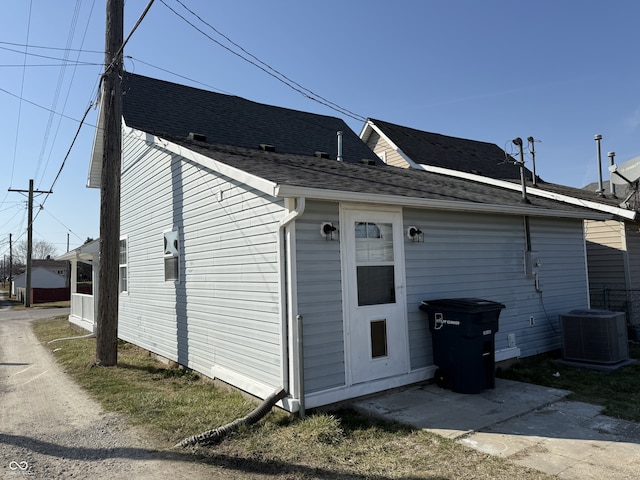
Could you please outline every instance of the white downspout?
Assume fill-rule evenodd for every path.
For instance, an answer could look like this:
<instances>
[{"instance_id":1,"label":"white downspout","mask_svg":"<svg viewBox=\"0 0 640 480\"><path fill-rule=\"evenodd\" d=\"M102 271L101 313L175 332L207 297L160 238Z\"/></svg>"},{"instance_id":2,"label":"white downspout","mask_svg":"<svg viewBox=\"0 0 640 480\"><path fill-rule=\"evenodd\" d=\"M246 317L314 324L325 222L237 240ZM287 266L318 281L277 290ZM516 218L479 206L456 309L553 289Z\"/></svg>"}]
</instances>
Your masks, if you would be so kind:
<instances>
[{"instance_id":1,"label":"white downspout","mask_svg":"<svg viewBox=\"0 0 640 480\"><path fill-rule=\"evenodd\" d=\"M295 251L295 230L286 228L304 213L306 202L305 196L294 198L285 198L285 207L287 214L279 221L278 236L278 246L280 270L281 335L282 339L282 360L283 387L293 399L298 398L299 405L304 405L303 388L298 376L291 378L291 372L299 372L302 367L300 359L298 346L300 341L298 327L296 320L297 314L296 288Z\"/></svg>"}]
</instances>

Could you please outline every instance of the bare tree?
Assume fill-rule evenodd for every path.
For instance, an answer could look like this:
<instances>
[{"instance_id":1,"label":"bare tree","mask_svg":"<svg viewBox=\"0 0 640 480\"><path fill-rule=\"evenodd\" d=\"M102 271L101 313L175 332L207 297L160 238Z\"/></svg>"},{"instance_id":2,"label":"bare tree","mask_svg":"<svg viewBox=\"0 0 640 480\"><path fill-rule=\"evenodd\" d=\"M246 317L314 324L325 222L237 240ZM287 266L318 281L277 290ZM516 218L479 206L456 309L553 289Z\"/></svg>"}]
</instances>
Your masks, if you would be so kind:
<instances>
[{"instance_id":1,"label":"bare tree","mask_svg":"<svg viewBox=\"0 0 640 480\"><path fill-rule=\"evenodd\" d=\"M32 259L45 259L48 257L55 257L57 253L57 249L55 245L44 240L35 240L32 245ZM26 263L27 253L27 241L24 240L16 244L14 251L14 261L17 263Z\"/></svg>"}]
</instances>

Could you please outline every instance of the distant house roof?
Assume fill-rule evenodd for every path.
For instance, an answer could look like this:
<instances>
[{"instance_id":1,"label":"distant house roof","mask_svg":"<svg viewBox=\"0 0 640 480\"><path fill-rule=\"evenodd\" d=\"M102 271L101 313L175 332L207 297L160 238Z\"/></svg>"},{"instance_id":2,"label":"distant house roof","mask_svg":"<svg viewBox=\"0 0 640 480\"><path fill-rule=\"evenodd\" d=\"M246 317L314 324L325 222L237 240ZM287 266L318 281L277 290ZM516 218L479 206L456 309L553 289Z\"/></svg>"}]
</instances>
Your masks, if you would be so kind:
<instances>
[{"instance_id":1,"label":"distant house roof","mask_svg":"<svg viewBox=\"0 0 640 480\"><path fill-rule=\"evenodd\" d=\"M50 259L48 259L33 259L31 263L32 267L43 267L49 269L49 270L53 269L68 270L68 263L65 261Z\"/></svg>"},{"instance_id":2,"label":"distant house roof","mask_svg":"<svg viewBox=\"0 0 640 480\"><path fill-rule=\"evenodd\" d=\"M31 288L61 288L66 286L66 280L64 276L51 272L48 268L40 267L33 267L31 271ZM26 272L15 276L13 280L14 282L14 286L18 288L24 288L26 285Z\"/></svg>"},{"instance_id":3,"label":"distant house roof","mask_svg":"<svg viewBox=\"0 0 640 480\"><path fill-rule=\"evenodd\" d=\"M497 145L481 141L459 138L410 128L375 119L368 119L361 134L361 138L366 142L374 131L382 136L405 155L412 162L445 168L500 179L520 179L520 166L515 164L515 159L509 155ZM527 179L532 178L532 173L525 168Z\"/></svg>"}]
</instances>

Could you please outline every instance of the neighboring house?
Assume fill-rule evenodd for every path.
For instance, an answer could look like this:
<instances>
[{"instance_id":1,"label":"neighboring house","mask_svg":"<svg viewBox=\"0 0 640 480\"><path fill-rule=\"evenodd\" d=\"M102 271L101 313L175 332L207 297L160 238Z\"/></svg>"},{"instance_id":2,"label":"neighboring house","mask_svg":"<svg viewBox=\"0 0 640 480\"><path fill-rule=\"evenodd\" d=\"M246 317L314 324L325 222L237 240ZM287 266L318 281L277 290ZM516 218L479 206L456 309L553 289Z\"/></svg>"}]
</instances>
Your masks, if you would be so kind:
<instances>
[{"instance_id":1,"label":"neighboring house","mask_svg":"<svg viewBox=\"0 0 640 480\"><path fill-rule=\"evenodd\" d=\"M603 222L585 221L585 228L589 269L589 279L591 295L592 307L625 311L633 328L630 332L635 340L640 339L640 224L634 219L617 218ZM603 181L603 193L606 200L632 211L637 211L639 207L637 187L637 182L630 188L626 185L615 185L612 190L609 181ZM596 182L583 188L587 191L594 192L600 188Z\"/></svg>"},{"instance_id":2,"label":"neighboring house","mask_svg":"<svg viewBox=\"0 0 640 480\"><path fill-rule=\"evenodd\" d=\"M384 162L390 165L405 168L422 168L423 165L474 174L496 179L505 179L520 180L520 168L515 159L509 155L495 144L432 133L369 118L363 127L360 137ZM525 168L526 179L532 179L532 173Z\"/></svg>"},{"instance_id":3,"label":"neighboring house","mask_svg":"<svg viewBox=\"0 0 640 480\"><path fill-rule=\"evenodd\" d=\"M55 273L44 267L40 267L36 266L31 268L31 289L42 289L53 290L64 289L67 285L67 280L65 276ZM11 289L11 294L20 300L24 298L26 287L26 272L25 272L14 277ZM33 298L32 296L32 302L37 303Z\"/></svg>"},{"instance_id":4,"label":"neighboring house","mask_svg":"<svg viewBox=\"0 0 640 480\"><path fill-rule=\"evenodd\" d=\"M122 339L263 398L283 385L289 394L281 406L290 411L323 405L432 378L435 370L426 315L418 307L424 299L478 297L505 303L496 340L496 360L532 355L559 347L557 314L588 306L583 219L609 219L611 215L541 197L523 205L519 192L457 177L385 166L340 119L274 107L126 73L124 83L119 330ZM89 186L100 187L102 129L98 127L90 166ZM342 162L335 159L336 129L343 132Z\"/></svg>"},{"instance_id":5,"label":"neighboring house","mask_svg":"<svg viewBox=\"0 0 640 480\"><path fill-rule=\"evenodd\" d=\"M55 260L50 258L43 259L33 259L31 264L33 268L37 267L41 267L46 269L63 277L68 281L69 277L69 262L62 260Z\"/></svg>"},{"instance_id":6,"label":"neighboring house","mask_svg":"<svg viewBox=\"0 0 640 480\"><path fill-rule=\"evenodd\" d=\"M604 221L586 220L584 226L587 251L591 307L625 311L631 324L640 325L640 238L639 225L636 218L638 206L636 196L628 197L628 188L618 185L615 194L608 181L603 182L603 195L599 195L599 185L593 183L581 190L545 182L538 177L534 187L531 172L526 170L526 191L529 198L542 196L612 214L614 219ZM497 146L489 143L446 136L413 129L370 118L363 127L361 137L380 158L393 165L459 176L481 182L521 191L519 167L515 165L515 161Z\"/></svg>"},{"instance_id":7,"label":"neighboring house","mask_svg":"<svg viewBox=\"0 0 640 480\"><path fill-rule=\"evenodd\" d=\"M99 250L100 240L94 240L81 246L58 257L58 259L67 262L71 265L70 284L71 297L70 322L92 332L95 331L95 313L98 303ZM87 271L83 276L78 273ZM82 268L82 266L89 266L89 268Z\"/></svg>"}]
</instances>

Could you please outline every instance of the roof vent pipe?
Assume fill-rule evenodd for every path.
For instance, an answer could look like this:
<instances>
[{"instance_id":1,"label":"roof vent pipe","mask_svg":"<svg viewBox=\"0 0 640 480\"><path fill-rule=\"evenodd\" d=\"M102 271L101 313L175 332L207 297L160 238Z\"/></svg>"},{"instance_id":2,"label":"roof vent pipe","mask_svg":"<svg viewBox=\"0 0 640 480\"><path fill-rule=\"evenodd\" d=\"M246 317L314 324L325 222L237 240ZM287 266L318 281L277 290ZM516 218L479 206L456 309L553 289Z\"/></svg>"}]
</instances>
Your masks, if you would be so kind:
<instances>
[{"instance_id":1,"label":"roof vent pipe","mask_svg":"<svg viewBox=\"0 0 640 480\"><path fill-rule=\"evenodd\" d=\"M616 152L608 152L608 155L610 162L611 169L613 169L615 165L614 161L615 153ZM610 192L613 197L617 196L616 195L616 188L614 183L610 178L609 182L610 186Z\"/></svg>"},{"instance_id":2,"label":"roof vent pipe","mask_svg":"<svg viewBox=\"0 0 640 480\"><path fill-rule=\"evenodd\" d=\"M337 159L338 163L343 161L342 150L343 144L342 146L343 138L343 132L341 131L337 131L338 146Z\"/></svg>"},{"instance_id":3,"label":"roof vent pipe","mask_svg":"<svg viewBox=\"0 0 640 480\"><path fill-rule=\"evenodd\" d=\"M599 177L597 194L600 196L604 196L604 192L602 175L601 160L601 154L600 141L603 135L597 134L593 136L595 141L596 141L597 151L598 173Z\"/></svg>"},{"instance_id":4,"label":"roof vent pipe","mask_svg":"<svg viewBox=\"0 0 640 480\"><path fill-rule=\"evenodd\" d=\"M533 175L532 179L532 183L534 187L537 185L536 169L535 158L534 138L531 136L526 140L528 140L530 148L530 150L532 158L532 171Z\"/></svg>"},{"instance_id":5,"label":"roof vent pipe","mask_svg":"<svg viewBox=\"0 0 640 480\"><path fill-rule=\"evenodd\" d=\"M525 203L527 204L532 203L527 199L526 184L524 169L524 160L523 143L521 138L518 137L512 140L512 142L519 147L520 159L518 163L520 167L520 172L522 188L522 194L521 203Z\"/></svg>"}]
</instances>

